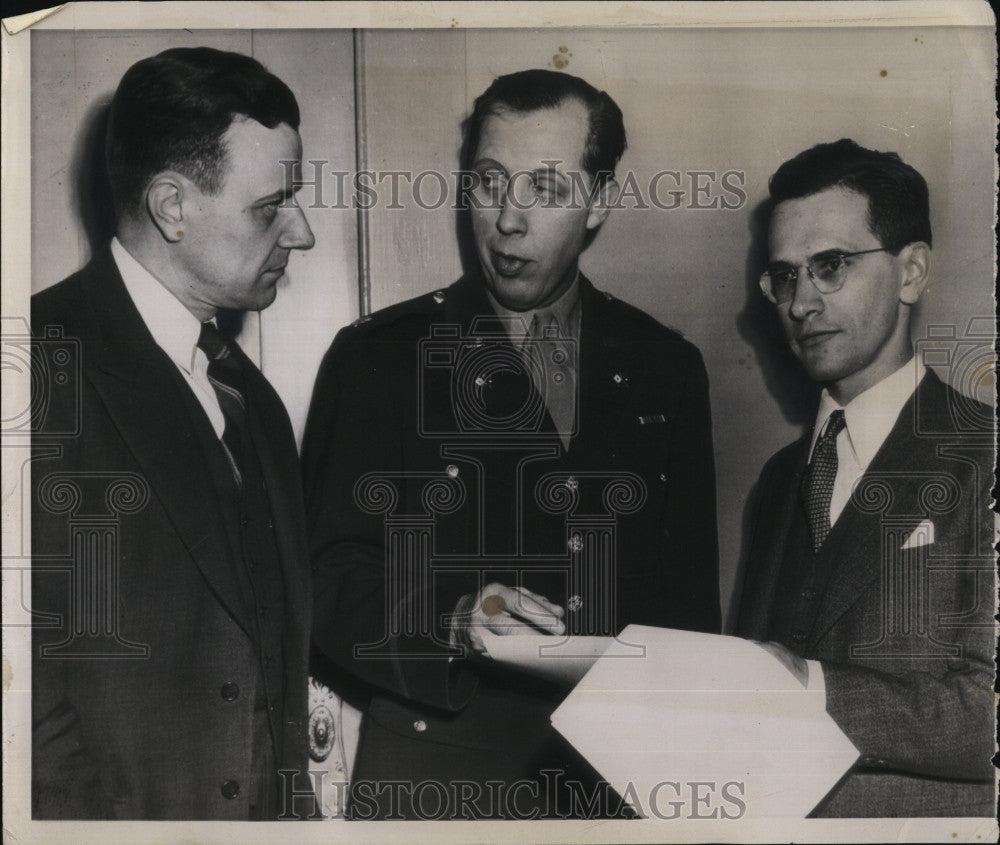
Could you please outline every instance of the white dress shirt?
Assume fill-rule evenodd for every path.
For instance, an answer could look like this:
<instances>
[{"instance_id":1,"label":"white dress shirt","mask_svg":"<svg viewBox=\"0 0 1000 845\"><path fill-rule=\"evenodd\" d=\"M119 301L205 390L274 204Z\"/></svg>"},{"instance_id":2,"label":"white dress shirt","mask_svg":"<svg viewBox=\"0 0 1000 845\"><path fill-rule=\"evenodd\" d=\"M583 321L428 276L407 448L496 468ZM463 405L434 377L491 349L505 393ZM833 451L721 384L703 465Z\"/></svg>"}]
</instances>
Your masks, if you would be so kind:
<instances>
[{"instance_id":1,"label":"white dress shirt","mask_svg":"<svg viewBox=\"0 0 1000 845\"><path fill-rule=\"evenodd\" d=\"M857 396L845 406L839 405L825 389L822 393L810 449L810 461L816 444L833 411L843 409L845 417L845 426L836 440L838 465L830 505L830 526L834 525L850 498L854 487L864 473L892 430L903 408L924 376L926 368L916 366L916 359L912 357L905 364L892 374Z\"/></svg>"},{"instance_id":2,"label":"white dress shirt","mask_svg":"<svg viewBox=\"0 0 1000 845\"><path fill-rule=\"evenodd\" d=\"M217 435L221 440L225 427L225 420L214 389L209 381L207 356L197 345L201 329L201 323L181 302L125 249L115 237L111 243L111 252L129 295L154 339L177 367L205 411Z\"/></svg>"}]
</instances>

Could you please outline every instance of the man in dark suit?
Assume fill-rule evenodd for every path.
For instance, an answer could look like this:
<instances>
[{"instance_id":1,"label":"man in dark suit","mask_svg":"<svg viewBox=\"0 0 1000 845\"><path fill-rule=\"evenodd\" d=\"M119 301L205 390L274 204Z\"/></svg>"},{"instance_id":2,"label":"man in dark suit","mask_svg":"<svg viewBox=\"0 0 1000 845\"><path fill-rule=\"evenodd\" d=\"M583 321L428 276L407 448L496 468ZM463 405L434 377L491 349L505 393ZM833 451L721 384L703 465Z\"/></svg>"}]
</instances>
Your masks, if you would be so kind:
<instances>
[{"instance_id":1,"label":"man in dark suit","mask_svg":"<svg viewBox=\"0 0 1000 845\"><path fill-rule=\"evenodd\" d=\"M994 451L993 410L947 386L915 357L910 335L910 316L929 278L931 246L928 192L923 176L892 153L875 152L843 140L811 148L782 165L771 179L770 262L761 280L764 293L776 306L790 343L811 378L823 387L814 430L770 459L762 474L739 624L740 634L768 642L810 688L825 689L826 710L860 751L859 761L813 812L820 816L993 816L997 805L991 756L994 744L994 519L989 507Z\"/></svg>"},{"instance_id":2,"label":"man in dark suit","mask_svg":"<svg viewBox=\"0 0 1000 845\"><path fill-rule=\"evenodd\" d=\"M618 195L613 171L626 145L621 111L607 94L568 74L533 69L498 78L478 100L467 126L464 160L477 265L453 285L363 318L337 335L318 376L302 454L316 591L314 640L325 657L373 685L354 770L351 815L355 818L520 818L614 814L617 802L596 787L594 774L555 733L548 719L568 688L504 668L488 656L489 635L538 635L540 644L560 643L562 633L615 635L631 622L717 632L720 624L713 459L707 377L698 349L647 315L594 287L578 270L578 256L597 232Z\"/></svg>"},{"instance_id":3,"label":"man in dark suit","mask_svg":"<svg viewBox=\"0 0 1000 845\"><path fill-rule=\"evenodd\" d=\"M239 347L214 325L218 309L261 310L272 302L292 249L310 249L314 237L294 198L294 163L301 158L298 105L288 87L249 56L198 48L169 50L133 65L122 79L110 109L106 154L117 216L117 235L82 270L32 298L32 315L39 365L54 377L36 393L33 518L33 817L43 819L265 819L296 814L283 798L307 786L291 777L307 765L306 704L311 593L300 476L289 419L276 393Z\"/></svg>"}]
</instances>

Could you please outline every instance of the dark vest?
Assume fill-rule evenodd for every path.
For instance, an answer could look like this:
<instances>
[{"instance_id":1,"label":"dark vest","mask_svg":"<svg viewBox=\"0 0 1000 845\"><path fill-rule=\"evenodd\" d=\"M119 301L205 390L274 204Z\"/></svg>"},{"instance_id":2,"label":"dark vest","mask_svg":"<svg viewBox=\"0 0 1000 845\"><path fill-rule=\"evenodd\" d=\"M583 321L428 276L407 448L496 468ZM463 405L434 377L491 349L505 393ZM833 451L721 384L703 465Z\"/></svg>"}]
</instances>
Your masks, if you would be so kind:
<instances>
[{"instance_id":1,"label":"dark vest","mask_svg":"<svg viewBox=\"0 0 1000 845\"><path fill-rule=\"evenodd\" d=\"M282 758L284 682L283 634L284 622L284 581L280 556L274 534L272 517L258 453L259 444L243 442L240 456L236 456L243 476L242 490L237 484L222 445L200 404L186 385L183 392L193 424L206 457L229 541L245 606L252 611L255 623L252 633L259 663L255 689L246 691L233 690L233 694L253 696L253 783L248 785L251 818L260 819L274 818L277 812L277 760ZM247 415L255 413L251 405Z\"/></svg>"},{"instance_id":2,"label":"dark vest","mask_svg":"<svg viewBox=\"0 0 1000 845\"><path fill-rule=\"evenodd\" d=\"M794 652L805 657L804 649L815 622L817 613L829 583L833 562L823 552L826 545L817 553L813 551L804 504L799 496L789 531L774 599L770 624L767 635L768 639L784 644Z\"/></svg>"}]
</instances>

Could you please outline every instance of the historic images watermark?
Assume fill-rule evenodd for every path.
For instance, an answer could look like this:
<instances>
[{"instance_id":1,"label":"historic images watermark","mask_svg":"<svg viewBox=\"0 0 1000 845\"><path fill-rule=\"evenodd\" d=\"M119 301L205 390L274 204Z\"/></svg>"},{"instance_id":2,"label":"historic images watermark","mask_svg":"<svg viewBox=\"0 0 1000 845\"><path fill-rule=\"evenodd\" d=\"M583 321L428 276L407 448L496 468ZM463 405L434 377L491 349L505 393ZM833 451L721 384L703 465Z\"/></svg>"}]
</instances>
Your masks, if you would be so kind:
<instances>
[{"instance_id":1,"label":"historic images watermark","mask_svg":"<svg viewBox=\"0 0 1000 845\"><path fill-rule=\"evenodd\" d=\"M309 786L293 783L294 771L281 770L283 784L281 821L306 818L333 798L338 806L345 806L345 796L349 796L352 820L404 820L403 808L412 808L419 821L472 820L487 818L518 821L605 818L608 800L630 808L636 816L665 820L739 820L747 813L748 799L745 780L688 780L665 778L645 790L628 783L619 797L612 794L608 783L587 784L565 776L564 770L543 768L540 780L488 780L484 783L460 779L441 781L429 779L416 782L398 779L358 780L349 785L341 778L324 771L312 771Z\"/></svg>"},{"instance_id":2,"label":"historic images watermark","mask_svg":"<svg viewBox=\"0 0 1000 845\"><path fill-rule=\"evenodd\" d=\"M369 170L351 171L334 168L330 162L320 159L307 161L300 167L298 161L282 161L282 166L294 172L293 184L306 190L312 201L307 206L301 193L295 201L312 209L368 210L378 206L393 211L415 208L432 211L447 207L456 210L470 207L494 208L507 203L522 211L537 208L584 208L599 196L599 181L576 166L564 167L560 160L545 160L541 169L509 173L487 169L443 172L436 170ZM744 207L748 199L745 172L737 169L665 170L642 174L629 170L617 176L618 193L607 201L610 209L667 210L736 210Z\"/></svg>"}]
</instances>

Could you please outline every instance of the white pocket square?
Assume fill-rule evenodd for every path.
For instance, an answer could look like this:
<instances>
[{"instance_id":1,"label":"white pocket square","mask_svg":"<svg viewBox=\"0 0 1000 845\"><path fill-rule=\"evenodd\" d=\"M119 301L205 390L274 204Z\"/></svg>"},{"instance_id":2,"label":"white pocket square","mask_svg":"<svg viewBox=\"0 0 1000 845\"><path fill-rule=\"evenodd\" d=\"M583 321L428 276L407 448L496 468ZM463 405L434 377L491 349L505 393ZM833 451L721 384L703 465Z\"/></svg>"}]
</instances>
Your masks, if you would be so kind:
<instances>
[{"instance_id":1,"label":"white pocket square","mask_svg":"<svg viewBox=\"0 0 1000 845\"><path fill-rule=\"evenodd\" d=\"M923 520L909 535L901 548L903 550L915 548L934 543L934 524L929 520Z\"/></svg>"}]
</instances>

